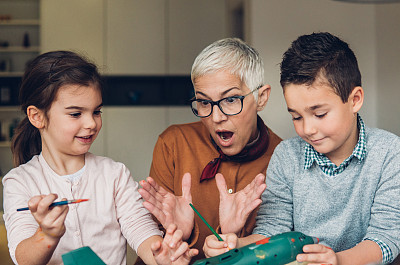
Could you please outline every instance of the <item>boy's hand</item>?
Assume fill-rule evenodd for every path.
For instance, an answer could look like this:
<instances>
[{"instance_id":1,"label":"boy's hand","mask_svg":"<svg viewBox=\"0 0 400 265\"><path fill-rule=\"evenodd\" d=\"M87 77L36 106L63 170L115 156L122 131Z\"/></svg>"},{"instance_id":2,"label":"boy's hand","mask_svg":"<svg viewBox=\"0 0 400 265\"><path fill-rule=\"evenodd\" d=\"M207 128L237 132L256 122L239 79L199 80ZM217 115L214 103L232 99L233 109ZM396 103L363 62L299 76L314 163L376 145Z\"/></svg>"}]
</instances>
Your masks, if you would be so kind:
<instances>
[{"instance_id":1,"label":"boy's hand","mask_svg":"<svg viewBox=\"0 0 400 265\"><path fill-rule=\"evenodd\" d=\"M194 212L188 204L192 202L192 198L190 190L191 186L191 176L189 173L185 173L182 179L182 196L177 196L167 191L156 183L153 178L149 177L148 176L147 181L142 180L140 183L142 187L138 190L144 200L143 205L148 211L154 215L166 230L171 224L176 224L178 228L183 232L183 240L187 240L192 232L194 224Z\"/></svg>"},{"instance_id":2,"label":"boy's hand","mask_svg":"<svg viewBox=\"0 0 400 265\"><path fill-rule=\"evenodd\" d=\"M198 254L198 250L189 248L187 243L182 241L182 236L183 234L181 230L177 230L177 225L171 224L166 231L163 241L157 241L150 246L157 264L162 265L171 265L169 264L178 265L184 265L189 264L192 257Z\"/></svg>"},{"instance_id":3,"label":"boy's hand","mask_svg":"<svg viewBox=\"0 0 400 265\"><path fill-rule=\"evenodd\" d=\"M338 259L336 253L330 248L321 244L310 244L312 245L307 245L303 247L304 254L301 254L297 255L296 260L299 262L308 262L308 265L338 265Z\"/></svg>"},{"instance_id":4,"label":"boy's hand","mask_svg":"<svg viewBox=\"0 0 400 265\"><path fill-rule=\"evenodd\" d=\"M263 192L266 189L265 178L264 174L259 174L254 178L252 182L243 189L233 194L228 194L225 180L222 174L218 173L215 178L220 197L219 214L221 231L223 234L232 233L239 233L245 224L249 215L256 207L260 205L262 201L260 198Z\"/></svg>"},{"instance_id":5,"label":"boy's hand","mask_svg":"<svg viewBox=\"0 0 400 265\"><path fill-rule=\"evenodd\" d=\"M236 248L238 243L238 238L236 234L232 233L228 234L224 234L220 235L223 240L224 241L219 241L215 235L208 235L206 239L203 248L204 253L207 258L216 256L224 253L230 250L231 249Z\"/></svg>"},{"instance_id":6,"label":"boy's hand","mask_svg":"<svg viewBox=\"0 0 400 265\"><path fill-rule=\"evenodd\" d=\"M35 196L30 199L28 203L29 208L33 216L39 225L40 226L40 230L43 234L43 235L49 239L53 239L56 243L64 235L65 231L65 227L64 222L69 209L68 205L57 206L55 207L49 208L50 204L54 202L58 198L58 194L51 194L47 195L41 195Z\"/></svg>"}]
</instances>

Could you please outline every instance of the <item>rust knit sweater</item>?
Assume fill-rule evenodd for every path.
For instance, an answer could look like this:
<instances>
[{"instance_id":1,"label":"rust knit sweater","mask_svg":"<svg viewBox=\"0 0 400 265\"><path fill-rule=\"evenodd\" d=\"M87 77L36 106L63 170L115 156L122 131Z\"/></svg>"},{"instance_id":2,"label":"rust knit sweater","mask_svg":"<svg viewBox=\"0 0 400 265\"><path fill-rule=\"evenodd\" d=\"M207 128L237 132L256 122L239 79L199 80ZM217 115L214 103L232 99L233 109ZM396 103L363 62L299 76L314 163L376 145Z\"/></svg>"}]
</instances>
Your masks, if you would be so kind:
<instances>
[{"instance_id":1,"label":"rust knit sweater","mask_svg":"<svg viewBox=\"0 0 400 265\"><path fill-rule=\"evenodd\" d=\"M192 180L191 189L193 204L196 208L212 227L216 229L219 227L219 192L214 178L200 183L200 177L203 169L210 161L219 156L218 152L213 145L210 138L211 137L206 127L200 121L197 122L179 125L173 125L166 129L159 137L154 149L150 175L160 185L173 194L180 196L182 195L182 178L185 172L191 173ZM259 158L253 161L242 163L238 163L227 161L223 161L219 167L218 172L223 174L226 181L228 190L232 190L233 193L241 190L252 181L257 174L262 173L265 175L267 167L274 149L282 139L269 129L269 143L268 150ZM199 255L192 259L192 262L199 259L205 258L202 250L205 238L212 233L196 214L195 217L195 224L190 238L188 242L191 247L199 250ZM258 209L256 209L250 215L239 236L245 236L251 234L254 227L256 214ZM140 260L135 264L144 264Z\"/></svg>"}]
</instances>

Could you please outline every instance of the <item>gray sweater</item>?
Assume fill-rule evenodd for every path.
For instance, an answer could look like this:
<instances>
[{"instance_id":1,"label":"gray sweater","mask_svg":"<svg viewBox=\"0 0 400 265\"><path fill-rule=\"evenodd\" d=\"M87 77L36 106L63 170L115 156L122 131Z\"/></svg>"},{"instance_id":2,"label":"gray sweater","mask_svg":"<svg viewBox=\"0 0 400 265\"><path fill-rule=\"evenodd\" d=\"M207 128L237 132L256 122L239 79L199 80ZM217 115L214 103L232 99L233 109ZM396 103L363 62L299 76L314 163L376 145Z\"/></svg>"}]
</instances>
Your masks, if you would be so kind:
<instances>
[{"instance_id":1,"label":"gray sweater","mask_svg":"<svg viewBox=\"0 0 400 265\"><path fill-rule=\"evenodd\" d=\"M262 197L262 201L256 220L256 226L253 233L269 236L291 230L295 230L311 236L319 237L321 243L330 247L336 252L345 250L353 247L365 238L374 238L388 244L395 258L399 253L400 243L400 137L386 131L366 127L366 158L361 162L354 157L349 166L341 173L332 177L325 175L316 163L309 169L304 169L305 155L305 142L299 137L292 138L282 142L277 146L271 159L267 172L267 188Z\"/></svg>"}]
</instances>

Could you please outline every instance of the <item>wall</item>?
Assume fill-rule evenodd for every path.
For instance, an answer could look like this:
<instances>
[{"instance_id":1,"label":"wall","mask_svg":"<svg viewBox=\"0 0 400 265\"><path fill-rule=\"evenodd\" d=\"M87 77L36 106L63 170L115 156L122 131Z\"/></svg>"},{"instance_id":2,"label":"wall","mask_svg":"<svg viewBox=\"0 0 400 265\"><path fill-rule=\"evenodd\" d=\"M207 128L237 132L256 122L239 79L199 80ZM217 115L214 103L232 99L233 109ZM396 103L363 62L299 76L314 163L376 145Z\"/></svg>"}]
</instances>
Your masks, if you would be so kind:
<instances>
[{"instance_id":1,"label":"wall","mask_svg":"<svg viewBox=\"0 0 400 265\"><path fill-rule=\"evenodd\" d=\"M250 13L249 22L250 26L249 41L259 51L265 62L266 82L272 85L272 94L266 109L260 114L274 131L284 138L294 136L295 132L289 115L287 111L279 81L279 65L283 53L299 35L322 31L328 31L337 35L350 44L357 57L362 75L363 87L365 91L365 100L361 115L369 127L380 127L400 135L399 104L397 104L400 92L396 86L399 82L399 61L400 33L397 29L400 15L400 4L384 4L380 5L366 4L354 4L325 0L271 0L267 1L255 0L249 3Z\"/></svg>"},{"instance_id":2,"label":"wall","mask_svg":"<svg viewBox=\"0 0 400 265\"><path fill-rule=\"evenodd\" d=\"M400 83L400 30L398 29L400 22L400 2L399 4L381 5L376 8L376 20L377 58L377 68L378 88L377 99L378 121L378 127L383 128L400 135L400 106L399 102L400 96L400 91L399 87Z\"/></svg>"}]
</instances>

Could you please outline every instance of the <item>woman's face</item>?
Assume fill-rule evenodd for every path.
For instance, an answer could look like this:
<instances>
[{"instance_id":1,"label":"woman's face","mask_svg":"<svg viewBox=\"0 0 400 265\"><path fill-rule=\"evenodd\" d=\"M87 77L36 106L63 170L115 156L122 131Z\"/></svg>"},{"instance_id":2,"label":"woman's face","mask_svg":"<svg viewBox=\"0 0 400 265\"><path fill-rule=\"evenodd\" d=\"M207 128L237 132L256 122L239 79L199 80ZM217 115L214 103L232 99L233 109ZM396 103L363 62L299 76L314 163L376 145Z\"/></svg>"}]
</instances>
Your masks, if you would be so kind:
<instances>
[{"instance_id":1,"label":"woman's face","mask_svg":"<svg viewBox=\"0 0 400 265\"><path fill-rule=\"evenodd\" d=\"M224 154L231 156L240 153L247 144L256 138L258 133L257 126L257 104L253 95L247 95L243 101L243 109L239 114L232 116L225 115L217 106L213 106L213 110L211 115L200 119L207 128L216 144L220 147ZM197 99L203 99L217 101L223 98L234 96L240 96L245 95L251 91L242 80L237 76L232 74L227 71L219 71L201 76L195 79L194 83L195 95Z\"/></svg>"}]
</instances>

